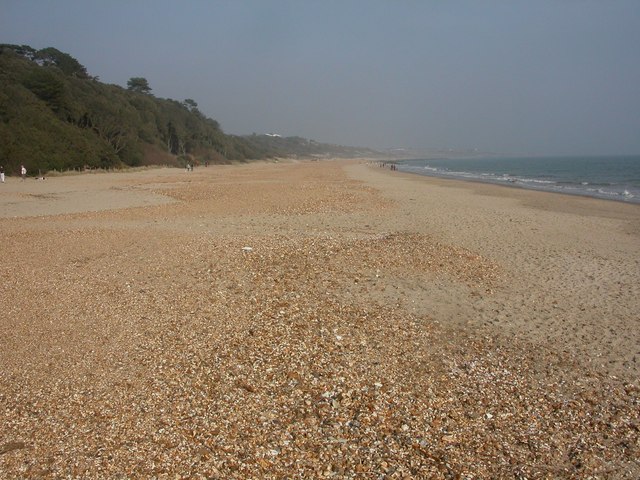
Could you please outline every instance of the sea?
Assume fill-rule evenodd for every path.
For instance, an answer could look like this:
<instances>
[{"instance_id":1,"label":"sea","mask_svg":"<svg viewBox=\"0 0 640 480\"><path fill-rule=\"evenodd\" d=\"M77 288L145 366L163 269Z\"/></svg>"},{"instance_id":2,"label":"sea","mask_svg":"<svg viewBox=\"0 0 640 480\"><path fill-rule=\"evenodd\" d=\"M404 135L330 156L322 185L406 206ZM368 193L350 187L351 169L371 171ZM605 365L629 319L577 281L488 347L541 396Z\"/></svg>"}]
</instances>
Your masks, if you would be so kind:
<instances>
[{"instance_id":1,"label":"sea","mask_svg":"<svg viewBox=\"0 0 640 480\"><path fill-rule=\"evenodd\" d=\"M537 190L584 196L640 204L640 155L635 156L583 156L561 157L490 157L414 159L396 161L396 170L423 175L498 184Z\"/></svg>"}]
</instances>

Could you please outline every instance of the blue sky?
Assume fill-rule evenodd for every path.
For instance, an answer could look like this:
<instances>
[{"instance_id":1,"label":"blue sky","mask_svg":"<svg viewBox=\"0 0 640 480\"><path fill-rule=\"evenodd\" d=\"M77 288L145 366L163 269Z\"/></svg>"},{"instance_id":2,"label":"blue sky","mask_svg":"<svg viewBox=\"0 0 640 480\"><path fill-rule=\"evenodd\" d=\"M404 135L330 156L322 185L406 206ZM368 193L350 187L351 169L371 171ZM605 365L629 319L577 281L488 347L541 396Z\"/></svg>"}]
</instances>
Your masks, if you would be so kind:
<instances>
[{"instance_id":1,"label":"blue sky","mask_svg":"<svg viewBox=\"0 0 640 480\"><path fill-rule=\"evenodd\" d=\"M75 57L102 81L123 86L133 75L147 78L156 96L181 100L192 97L206 115L218 120L227 133L242 134L274 132L286 135L298 135L325 142L381 148L452 148L523 154L640 154L640 2L575 0L445 1L378 0L271 1L267 0L187 1L0 0L0 43L28 44L35 48L54 47Z\"/></svg>"}]
</instances>

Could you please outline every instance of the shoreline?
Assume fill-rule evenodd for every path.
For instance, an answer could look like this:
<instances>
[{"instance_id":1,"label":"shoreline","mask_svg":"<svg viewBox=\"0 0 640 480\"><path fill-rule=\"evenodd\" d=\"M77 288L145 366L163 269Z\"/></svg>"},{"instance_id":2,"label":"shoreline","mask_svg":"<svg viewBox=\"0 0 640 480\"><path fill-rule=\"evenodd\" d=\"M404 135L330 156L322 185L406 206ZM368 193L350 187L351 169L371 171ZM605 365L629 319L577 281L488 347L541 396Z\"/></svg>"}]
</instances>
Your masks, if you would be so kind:
<instances>
[{"instance_id":1,"label":"shoreline","mask_svg":"<svg viewBox=\"0 0 640 480\"><path fill-rule=\"evenodd\" d=\"M407 178L420 178L433 185L470 190L482 195L517 199L524 202L529 202L530 206L569 212L579 212L585 214L599 214L616 217L616 208L620 209L620 218L635 217L636 209L640 208L640 203L617 200L586 195L529 188L522 186L490 182L480 180L456 178L443 176L422 174L400 170L392 171L381 168L380 170L394 176L407 176Z\"/></svg>"},{"instance_id":2,"label":"shoreline","mask_svg":"<svg viewBox=\"0 0 640 480\"><path fill-rule=\"evenodd\" d=\"M513 182L503 183L496 181L476 179L471 179L457 178L452 176L423 174L403 171L403 173L408 173L414 175L418 175L447 180L451 180L464 182L479 183L492 185L500 187L529 190L544 193L548 193L562 195L575 196L587 198L591 198L599 200L640 206L640 198L637 200L631 200L617 199L612 196L608 197L592 195L586 193L570 192L563 192L551 190L547 190L540 188L531 187Z\"/></svg>"},{"instance_id":3,"label":"shoreline","mask_svg":"<svg viewBox=\"0 0 640 480\"><path fill-rule=\"evenodd\" d=\"M449 475L502 478L518 473L531 477L639 477L640 327L640 210L635 205L394 172L366 165L364 159L200 167L191 172L178 169L55 178L0 188L3 305L0 314L0 426L0 474L5 477L143 477L182 476L220 478L406 475L417 479Z\"/></svg>"},{"instance_id":4,"label":"shoreline","mask_svg":"<svg viewBox=\"0 0 640 480\"><path fill-rule=\"evenodd\" d=\"M593 192L576 190L547 188L538 186L533 186L528 183L526 179L516 177L506 180L501 180L487 176L487 178L474 177L472 172L467 172L470 176L459 175L443 173L444 172L413 171L407 167L399 169L404 173L407 173L434 178L449 179L454 180L488 184L543 192L556 193L563 195L580 196L623 203L640 205L640 196L631 194L625 190L625 196L621 193L592 191ZM571 159L584 158L586 157L522 157L523 160L554 158L560 158L564 160ZM637 156L615 156L615 158L637 158ZM451 158L452 161L466 159ZM436 159L440 161L445 161L449 159ZM389 163L398 164L397 160ZM485 160L493 160L496 158L489 158ZM479 162L484 158L478 158ZM600 158L596 156L592 158Z\"/></svg>"}]
</instances>

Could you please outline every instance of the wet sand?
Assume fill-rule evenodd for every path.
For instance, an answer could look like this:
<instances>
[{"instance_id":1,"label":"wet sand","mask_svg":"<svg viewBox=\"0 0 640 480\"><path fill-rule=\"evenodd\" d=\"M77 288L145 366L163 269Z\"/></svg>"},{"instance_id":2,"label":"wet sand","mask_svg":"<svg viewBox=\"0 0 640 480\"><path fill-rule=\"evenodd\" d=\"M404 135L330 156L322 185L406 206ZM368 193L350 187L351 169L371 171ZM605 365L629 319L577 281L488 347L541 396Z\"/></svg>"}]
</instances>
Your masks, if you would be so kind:
<instances>
[{"instance_id":1,"label":"wet sand","mask_svg":"<svg viewBox=\"0 0 640 480\"><path fill-rule=\"evenodd\" d=\"M1 302L0 315L0 473L3 478L320 478L519 478L635 478L639 477L640 251L640 208L636 205L408 175L353 161L265 163L201 168L191 172L174 169L52 177L42 181L9 178L0 188Z\"/></svg>"}]
</instances>

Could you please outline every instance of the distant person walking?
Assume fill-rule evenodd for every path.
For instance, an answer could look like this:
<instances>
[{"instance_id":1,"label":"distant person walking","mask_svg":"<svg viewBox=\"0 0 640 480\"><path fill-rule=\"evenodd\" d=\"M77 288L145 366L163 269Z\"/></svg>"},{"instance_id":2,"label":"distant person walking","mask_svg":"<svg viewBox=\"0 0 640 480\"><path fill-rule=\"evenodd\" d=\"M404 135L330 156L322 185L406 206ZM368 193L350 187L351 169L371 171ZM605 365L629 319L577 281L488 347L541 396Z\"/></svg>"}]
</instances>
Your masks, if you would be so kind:
<instances>
[{"instance_id":1,"label":"distant person walking","mask_svg":"<svg viewBox=\"0 0 640 480\"><path fill-rule=\"evenodd\" d=\"M24 165L21 165L21 172L20 170L21 177L23 181L25 180L27 171Z\"/></svg>"},{"instance_id":2,"label":"distant person walking","mask_svg":"<svg viewBox=\"0 0 640 480\"><path fill-rule=\"evenodd\" d=\"M4 168L1 164L0 167L0 181L1 183L5 183L5 175Z\"/></svg>"}]
</instances>

